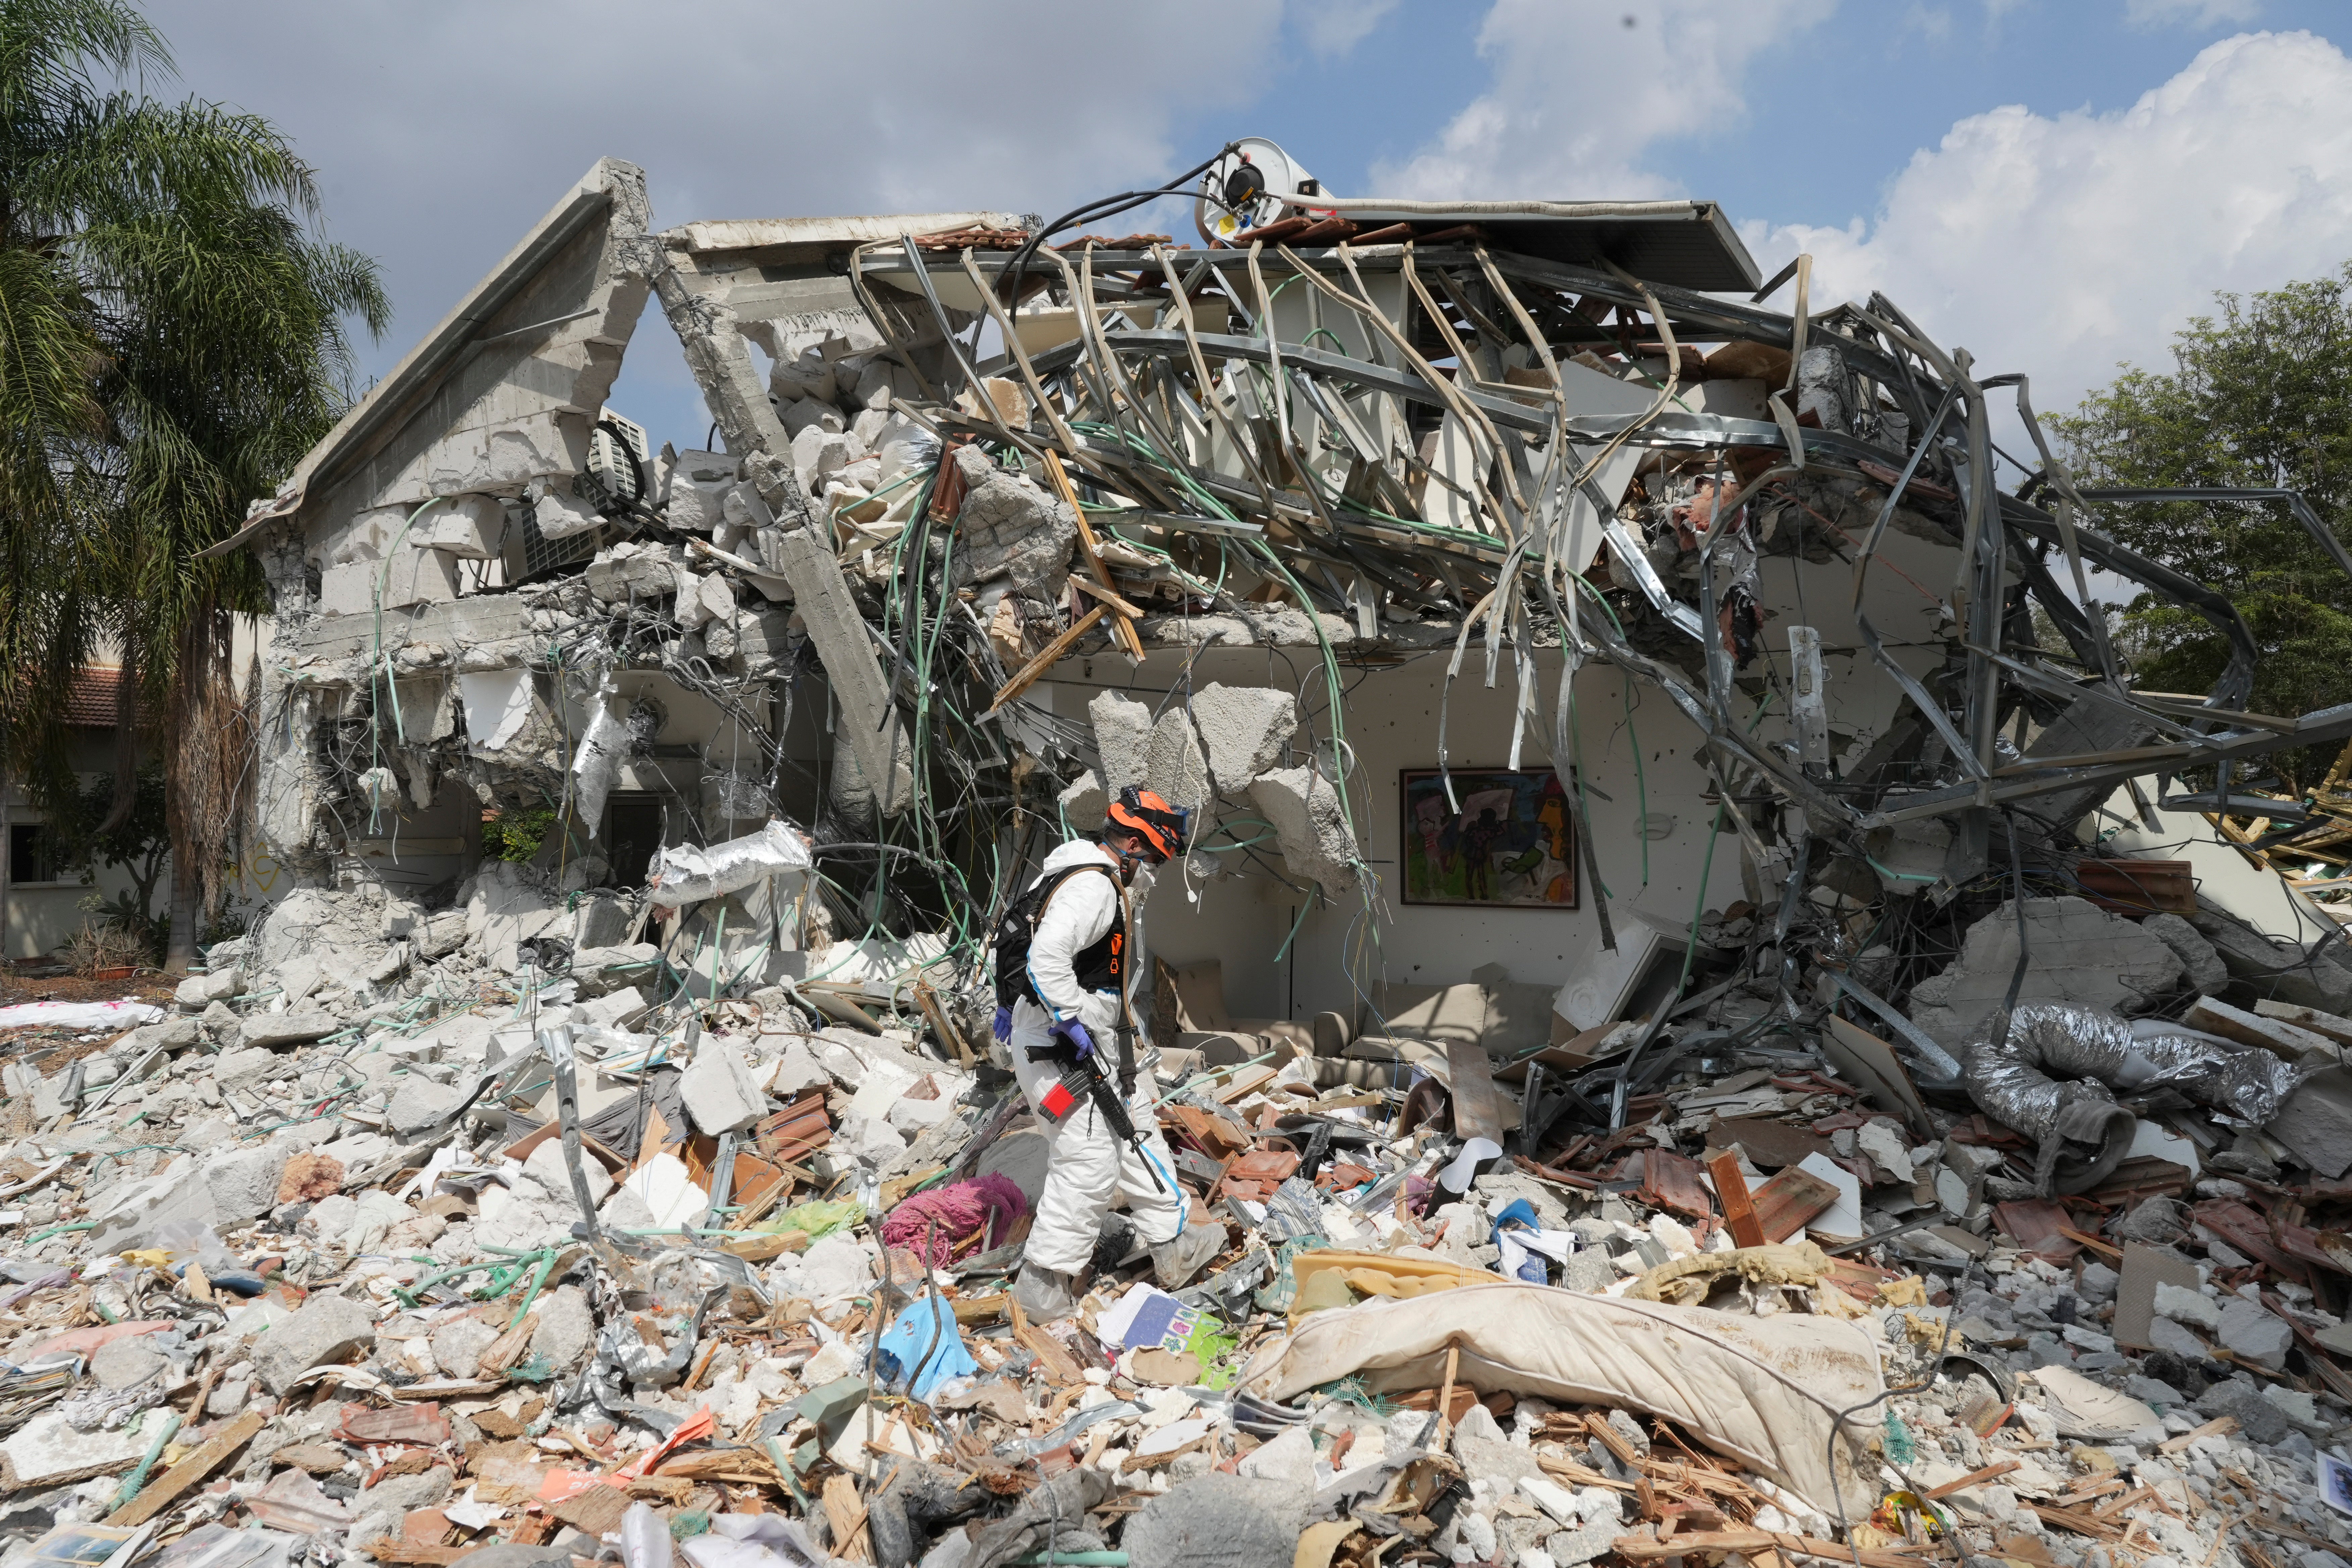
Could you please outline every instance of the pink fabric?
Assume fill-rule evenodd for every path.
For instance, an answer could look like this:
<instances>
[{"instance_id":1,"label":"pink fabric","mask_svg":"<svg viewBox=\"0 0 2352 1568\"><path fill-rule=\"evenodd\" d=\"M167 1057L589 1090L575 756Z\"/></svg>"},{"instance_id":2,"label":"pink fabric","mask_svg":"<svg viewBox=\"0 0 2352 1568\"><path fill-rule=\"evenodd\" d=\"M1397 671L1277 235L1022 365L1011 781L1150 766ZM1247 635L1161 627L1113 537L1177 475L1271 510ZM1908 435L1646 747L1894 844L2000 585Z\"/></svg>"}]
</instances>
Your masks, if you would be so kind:
<instances>
[{"instance_id":1,"label":"pink fabric","mask_svg":"<svg viewBox=\"0 0 2352 1568\"><path fill-rule=\"evenodd\" d=\"M992 1173L911 1195L884 1217L881 1235L885 1245L920 1257L927 1234L932 1236L930 1262L937 1267L953 1260L955 1241L987 1225L981 1251L1003 1244L1014 1221L1027 1212L1027 1203L1019 1186L1005 1175Z\"/></svg>"}]
</instances>

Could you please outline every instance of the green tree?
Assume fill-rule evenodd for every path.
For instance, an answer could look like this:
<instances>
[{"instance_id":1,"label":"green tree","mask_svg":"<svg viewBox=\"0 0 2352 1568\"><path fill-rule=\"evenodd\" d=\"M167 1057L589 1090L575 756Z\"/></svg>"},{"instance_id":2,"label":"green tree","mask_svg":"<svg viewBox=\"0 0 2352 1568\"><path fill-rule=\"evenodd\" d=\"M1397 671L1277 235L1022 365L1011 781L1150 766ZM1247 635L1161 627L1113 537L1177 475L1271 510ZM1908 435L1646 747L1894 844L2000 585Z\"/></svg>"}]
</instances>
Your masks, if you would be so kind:
<instances>
[{"instance_id":1,"label":"green tree","mask_svg":"<svg viewBox=\"0 0 2352 1568\"><path fill-rule=\"evenodd\" d=\"M2218 316L2196 318L2175 337L2170 373L2126 366L2113 384L2087 397L2074 415L2051 420L2083 487L2242 487L2296 489L2341 539L2352 508L2352 265L2339 274L2249 296L2217 295ZM2124 542L2226 594L2245 619L2262 654L2249 702L2254 710L2289 716L2352 700L2352 583L2279 503L2170 503L2102 507L2095 523ZM2124 607L2117 641L2147 690L2207 691L2226 663L2227 645L2200 615L2146 592ZM2277 754L2272 761L2291 790L2315 784L2336 754L2333 746Z\"/></svg>"},{"instance_id":2,"label":"green tree","mask_svg":"<svg viewBox=\"0 0 2352 1568\"><path fill-rule=\"evenodd\" d=\"M320 237L314 174L267 121L198 99L169 103L103 83L169 77L170 53L150 24L121 0L0 0L0 758L22 773L43 805L62 807L75 792L62 705L70 672L110 647L136 679L127 720L161 750L173 868L171 966L184 966L204 913L216 919L249 770L249 721L229 664L232 616L266 608L265 588L250 558L195 559L232 531L350 404L352 361L346 316L380 336L390 312L373 262ZM135 801L125 745L114 799L126 813Z\"/></svg>"},{"instance_id":3,"label":"green tree","mask_svg":"<svg viewBox=\"0 0 2352 1568\"><path fill-rule=\"evenodd\" d=\"M169 916L155 907L155 893L165 871L170 846L163 770L152 762L137 768L130 810L116 810L117 779L102 775L81 791L73 812L50 818L49 826L88 885L94 885L100 869L118 867L129 877L131 886L94 905L94 911L140 936L152 955L163 949Z\"/></svg>"}]
</instances>

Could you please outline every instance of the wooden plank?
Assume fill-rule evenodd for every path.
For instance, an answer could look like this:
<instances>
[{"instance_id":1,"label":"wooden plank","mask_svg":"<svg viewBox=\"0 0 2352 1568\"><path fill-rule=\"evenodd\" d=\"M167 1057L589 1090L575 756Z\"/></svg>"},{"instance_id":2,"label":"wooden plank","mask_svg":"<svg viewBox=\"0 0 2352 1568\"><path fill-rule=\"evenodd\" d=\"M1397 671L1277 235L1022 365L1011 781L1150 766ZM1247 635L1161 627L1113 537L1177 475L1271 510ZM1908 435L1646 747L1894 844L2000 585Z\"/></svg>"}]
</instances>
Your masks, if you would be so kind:
<instances>
[{"instance_id":1,"label":"wooden plank","mask_svg":"<svg viewBox=\"0 0 2352 1568\"><path fill-rule=\"evenodd\" d=\"M971 1065L974 1060L972 1053L961 1030L954 1027L933 988L925 982L918 981L913 989L919 1007L935 1032L956 1054L960 1061Z\"/></svg>"},{"instance_id":2,"label":"wooden plank","mask_svg":"<svg viewBox=\"0 0 2352 1568\"><path fill-rule=\"evenodd\" d=\"M1463 1139L1486 1138L1499 1146L1506 1136L1500 1096L1494 1084L1491 1060L1483 1047L1468 1041L1450 1040L1446 1047L1455 1135Z\"/></svg>"},{"instance_id":3,"label":"wooden plank","mask_svg":"<svg viewBox=\"0 0 2352 1568\"><path fill-rule=\"evenodd\" d=\"M1259 1064L1237 1068L1229 1082L1213 1091L1213 1097L1222 1104L1230 1104L1262 1088L1278 1075L1279 1068Z\"/></svg>"},{"instance_id":4,"label":"wooden plank","mask_svg":"<svg viewBox=\"0 0 2352 1568\"><path fill-rule=\"evenodd\" d=\"M2352 1045L2352 1020L2316 1009L2264 999L2256 1002L2255 1010L2258 1016L2282 1021L2303 1030L2324 1037L2339 1044Z\"/></svg>"},{"instance_id":5,"label":"wooden plank","mask_svg":"<svg viewBox=\"0 0 2352 1568\"><path fill-rule=\"evenodd\" d=\"M2188 1026L2266 1050L2288 1061L2301 1061L2306 1055L2319 1054L2332 1060L2336 1054L2336 1043L2322 1035L2281 1019L2246 1012L2209 997L2200 996L2181 1018Z\"/></svg>"},{"instance_id":6,"label":"wooden plank","mask_svg":"<svg viewBox=\"0 0 2352 1568\"><path fill-rule=\"evenodd\" d=\"M1030 1323L1023 1308L1008 1294L1006 1300L1017 1342L1033 1352L1050 1382L1066 1388L1082 1382L1082 1371L1065 1347L1040 1328Z\"/></svg>"},{"instance_id":7,"label":"wooden plank","mask_svg":"<svg viewBox=\"0 0 2352 1568\"><path fill-rule=\"evenodd\" d=\"M1115 591L1081 576L1072 576L1069 580L1072 585L1111 609L1115 615L1126 620L1139 619L1145 612Z\"/></svg>"},{"instance_id":8,"label":"wooden plank","mask_svg":"<svg viewBox=\"0 0 2352 1568\"><path fill-rule=\"evenodd\" d=\"M2070 1226L2062 1226L2057 1228L2059 1235L2082 1246L2106 1258L2111 1263L2120 1263L2122 1251L2111 1244Z\"/></svg>"},{"instance_id":9,"label":"wooden plank","mask_svg":"<svg viewBox=\"0 0 2352 1568\"><path fill-rule=\"evenodd\" d=\"M1114 583L1099 554L1099 548L1089 521L1073 485L1055 451L1045 452L1046 468L1064 501L1071 508L1076 525L1080 551L1094 579L1129 614L1140 614L1116 595ZM1139 660L1145 657L1145 650L1134 624L1123 617L1114 622L1114 637L1130 655Z\"/></svg>"},{"instance_id":10,"label":"wooden plank","mask_svg":"<svg viewBox=\"0 0 2352 1568\"><path fill-rule=\"evenodd\" d=\"M406 1537L395 1538L385 1536L362 1545L360 1550L379 1563L417 1565L416 1568L446 1568L459 1557L478 1548L483 1543L470 1541L456 1545L423 1544Z\"/></svg>"},{"instance_id":11,"label":"wooden plank","mask_svg":"<svg viewBox=\"0 0 2352 1568\"><path fill-rule=\"evenodd\" d=\"M142 1524L203 1480L257 1434L267 1421L258 1412L247 1411L143 1489L105 1521L110 1527L123 1527Z\"/></svg>"},{"instance_id":12,"label":"wooden plank","mask_svg":"<svg viewBox=\"0 0 2352 1568\"><path fill-rule=\"evenodd\" d=\"M767 1262L788 1252L795 1253L805 1250L810 1244L810 1237L805 1231L787 1230L777 1234L732 1238L721 1243L721 1250L750 1262Z\"/></svg>"},{"instance_id":13,"label":"wooden plank","mask_svg":"<svg viewBox=\"0 0 2352 1568\"><path fill-rule=\"evenodd\" d=\"M1854 1548L1825 1541L1748 1528L1674 1534L1662 1539L1642 1533L1618 1537L1612 1549L1632 1561L1647 1561L1700 1553L1739 1552L1751 1555L1759 1551L1777 1551L1786 1556L1814 1557L1852 1563L1858 1550ZM1858 1554L1864 1568L1920 1568L1928 1558L1886 1548L1859 1548Z\"/></svg>"},{"instance_id":14,"label":"wooden plank","mask_svg":"<svg viewBox=\"0 0 2352 1568\"><path fill-rule=\"evenodd\" d=\"M1077 619L1069 628L1057 637L1039 654L999 689L985 717L992 716L1024 692L1066 653L1070 647L1108 613L1105 606L1097 605Z\"/></svg>"},{"instance_id":15,"label":"wooden plank","mask_svg":"<svg viewBox=\"0 0 2352 1568\"><path fill-rule=\"evenodd\" d=\"M1768 1242L1781 1242L1838 1202L1839 1191L1835 1186L1811 1173L1792 1166L1781 1172L1752 1194L1752 1201L1760 1230Z\"/></svg>"},{"instance_id":16,"label":"wooden plank","mask_svg":"<svg viewBox=\"0 0 2352 1568\"><path fill-rule=\"evenodd\" d=\"M858 1497L855 1483L849 1476L837 1474L827 1478L820 1494L834 1542L838 1543L837 1555L852 1563L871 1562L866 1504Z\"/></svg>"},{"instance_id":17,"label":"wooden plank","mask_svg":"<svg viewBox=\"0 0 2352 1568\"><path fill-rule=\"evenodd\" d=\"M2000 1477L2020 1468L2020 1461L2003 1460L1979 1469L1932 1489L1923 1495L1928 1501L1937 1500L1969 1488Z\"/></svg>"},{"instance_id":18,"label":"wooden plank","mask_svg":"<svg viewBox=\"0 0 2352 1568\"><path fill-rule=\"evenodd\" d=\"M1738 1155L1727 1151L1707 1163L1707 1169L1722 1208L1726 1226L1736 1246L1742 1247L1759 1247L1768 1244L1739 1165Z\"/></svg>"}]
</instances>

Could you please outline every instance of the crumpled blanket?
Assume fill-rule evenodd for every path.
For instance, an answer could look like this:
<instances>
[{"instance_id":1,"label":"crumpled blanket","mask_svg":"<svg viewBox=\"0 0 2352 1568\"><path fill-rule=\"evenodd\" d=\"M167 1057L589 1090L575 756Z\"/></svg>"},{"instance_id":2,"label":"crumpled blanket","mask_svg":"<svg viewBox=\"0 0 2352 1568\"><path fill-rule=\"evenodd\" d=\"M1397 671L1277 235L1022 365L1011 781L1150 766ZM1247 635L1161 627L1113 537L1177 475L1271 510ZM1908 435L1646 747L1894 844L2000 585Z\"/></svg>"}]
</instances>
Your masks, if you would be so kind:
<instances>
[{"instance_id":1,"label":"crumpled blanket","mask_svg":"<svg viewBox=\"0 0 2352 1568\"><path fill-rule=\"evenodd\" d=\"M930 1239L930 1263L936 1267L1005 1244L1014 1223L1028 1212L1027 1202L1018 1184L1001 1173L989 1173L911 1195L890 1211L882 1223L881 1237L886 1247L921 1256L927 1235Z\"/></svg>"}]
</instances>

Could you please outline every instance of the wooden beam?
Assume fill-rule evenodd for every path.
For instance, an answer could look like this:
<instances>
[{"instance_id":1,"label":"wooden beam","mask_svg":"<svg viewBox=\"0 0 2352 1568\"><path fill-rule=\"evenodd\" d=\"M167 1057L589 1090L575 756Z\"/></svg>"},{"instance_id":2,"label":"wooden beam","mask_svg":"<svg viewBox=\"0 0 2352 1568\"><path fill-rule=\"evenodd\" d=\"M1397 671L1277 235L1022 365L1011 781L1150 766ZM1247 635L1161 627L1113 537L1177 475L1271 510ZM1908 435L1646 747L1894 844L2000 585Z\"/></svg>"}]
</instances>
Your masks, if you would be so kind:
<instances>
[{"instance_id":1,"label":"wooden beam","mask_svg":"<svg viewBox=\"0 0 2352 1568\"><path fill-rule=\"evenodd\" d=\"M1126 614L1139 617L1139 614L1118 596L1082 504L1056 453L1049 450L1045 454L1047 470L1063 500L1069 506L1076 520L1080 550L1096 582L1108 592L1110 601L1122 606ZM1113 637L1131 656L1140 661L1146 654L1136 627L1123 620L1114 625Z\"/></svg>"},{"instance_id":2,"label":"wooden beam","mask_svg":"<svg viewBox=\"0 0 2352 1568\"><path fill-rule=\"evenodd\" d=\"M1105 606L1097 605L1061 634L998 690L991 707L983 717L992 716L1031 686L1054 664L1059 661L1075 643L1108 613Z\"/></svg>"},{"instance_id":3,"label":"wooden beam","mask_svg":"<svg viewBox=\"0 0 2352 1568\"><path fill-rule=\"evenodd\" d=\"M1923 1494L1927 1500L1934 1501L1979 1484L2000 1478L2021 1468L2018 1460L2003 1460L1979 1469L1937 1487Z\"/></svg>"},{"instance_id":4,"label":"wooden beam","mask_svg":"<svg viewBox=\"0 0 2352 1568\"><path fill-rule=\"evenodd\" d=\"M200 1483L265 1426L265 1417L257 1412L248 1411L184 1458L161 1477L152 1481L105 1521L111 1528L142 1524Z\"/></svg>"},{"instance_id":5,"label":"wooden beam","mask_svg":"<svg viewBox=\"0 0 2352 1568\"><path fill-rule=\"evenodd\" d=\"M1072 575L1069 580L1073 586L1104 604L1118 615L1128 620L1139 619L1144 612L1121 595L1082 576Z\"/></svg>"}]
</instances>

